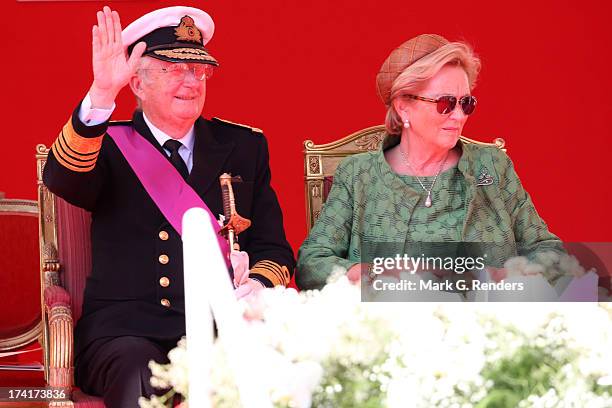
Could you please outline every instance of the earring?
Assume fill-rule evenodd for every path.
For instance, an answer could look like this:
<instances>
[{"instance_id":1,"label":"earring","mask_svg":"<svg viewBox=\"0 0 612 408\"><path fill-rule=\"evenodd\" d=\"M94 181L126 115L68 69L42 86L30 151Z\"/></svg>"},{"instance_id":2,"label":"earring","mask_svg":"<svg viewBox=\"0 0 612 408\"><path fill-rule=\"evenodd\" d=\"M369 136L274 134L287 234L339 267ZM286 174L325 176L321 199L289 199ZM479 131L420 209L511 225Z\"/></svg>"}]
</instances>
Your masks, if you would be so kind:
<instances>
[{"instance_id":1,"label":"earring","mask_svg":"<svg viewBox=\"0 0 612 408\"><path fill-rule=\"evenodd\" d=\"M411 126L410 125L408 118L407 118L403 120L403 127L407 129Z\"/></svg>"}]
</instances>

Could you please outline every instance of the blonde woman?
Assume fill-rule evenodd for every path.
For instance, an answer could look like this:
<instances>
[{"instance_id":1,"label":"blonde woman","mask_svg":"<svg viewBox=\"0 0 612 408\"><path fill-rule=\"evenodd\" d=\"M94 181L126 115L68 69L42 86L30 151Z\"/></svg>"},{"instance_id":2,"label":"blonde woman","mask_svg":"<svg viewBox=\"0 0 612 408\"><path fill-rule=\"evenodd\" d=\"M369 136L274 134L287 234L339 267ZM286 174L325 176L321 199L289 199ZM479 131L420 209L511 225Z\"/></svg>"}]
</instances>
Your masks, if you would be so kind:
<instances>
[{"instance_id":1,"label":"blonde woman","mask_svg":"<svg viewBox=\"0 0 612 408\"><path fill-rule=\"evenodd\" d=\"M530 255L542 249L559 249L561 244L538 215L529 196L523 188L509 158L497 148L463 143L459 138L468 119L477 107L477 100L473 93L481 63L469 45L462 42L450 42L438 35L422 34L404 43L389 55L377 76L377 92L387 108L385 124L387 133L380 150L351 156L343 161L337 169L329 196L318 220L299 251L297 281L299 288L321 288L336 265L348 270L349 277L361 276L364 248L371 245L400 244L406 252L420 252L421 243L467 242L496 243L495 257L486 261L496 274L507 258L518 255Z\"/></svg>"}]
</instances>

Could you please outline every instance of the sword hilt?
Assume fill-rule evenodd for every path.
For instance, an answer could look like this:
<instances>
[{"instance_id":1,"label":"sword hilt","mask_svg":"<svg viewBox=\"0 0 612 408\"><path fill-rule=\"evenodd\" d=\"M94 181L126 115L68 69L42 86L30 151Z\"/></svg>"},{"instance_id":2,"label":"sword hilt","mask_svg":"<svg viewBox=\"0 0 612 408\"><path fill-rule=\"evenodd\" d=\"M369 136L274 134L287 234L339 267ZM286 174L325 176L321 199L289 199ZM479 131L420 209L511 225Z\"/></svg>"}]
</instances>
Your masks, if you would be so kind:
<instances>
[{"instance_id":1,"label":"sword hilt","mask_svg":"<svg viewBox=\"0 0 612 408\"><path fill-rule=\"evenodd\" d=\"M239 215L236 210L234 192L233 193L232 182L241 183L243 179L239 176L232 177L229 173L224 173L219 178L221 187L223 204L223 208L225 219L225 224L221 229L219 233L226 237L229 242L231 250L241 250L237 241L238 235L251 226L251 221Z\"/></svg>"}]
</instances>

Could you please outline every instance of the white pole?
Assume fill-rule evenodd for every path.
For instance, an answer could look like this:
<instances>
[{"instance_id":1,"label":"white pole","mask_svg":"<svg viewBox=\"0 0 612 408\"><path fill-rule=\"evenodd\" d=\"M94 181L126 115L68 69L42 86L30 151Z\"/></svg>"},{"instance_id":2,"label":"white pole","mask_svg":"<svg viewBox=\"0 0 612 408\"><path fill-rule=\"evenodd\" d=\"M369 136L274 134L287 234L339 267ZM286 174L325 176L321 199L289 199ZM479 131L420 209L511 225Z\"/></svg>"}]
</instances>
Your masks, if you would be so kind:
<instances>
[{"instance_id":1,"label":"white pole","mask_svg":"<svg viewBox=\"0 0 612 408\"><path fill-rule=\"evenodd\" d=\"M208 215L203 209L193 208L185 213L183 220L183 239L186 262L188 250L199 253L189 257L200 261L199 265L191 265L190 274L199 274L202 278L197 286L189 288L187 277L187 263L185 262L185 279L186 291L204 293L205 300L209 302L217 324L220 340L224 342L240 395L243 408L273 408L259 370L262 363L258 363L257 348L253 340L244 337L248 331L236 299L225 261L217 243L217 238ZM190 362L190 369L205 359L209 362L206 366L209 370L212 350L212 343L206 343L210 353L206 356L197 355L197 360ZM190 382L190 390L189 405L197 408L207 406L192 402L191 391L198 389L205 384L198 382ZM194 312L208 314L208 308L199 300ZM191 325L201 326L202 320L191 316ZM186 304L186 318L190 321L189 315L195 313L190 311ZM192 342L187 331L188 351ZM204 388L209 391L210 376L207 376L208 382ZM196 244L188 243L197 234Z\"/></svg>"},{"instance_id":2,"label":"white pole","mask_svg":"<svg viewBox=\"0 0 612 408\"><path fill-rule=\"evenodd\" d=\"M210 373L214 339L213 328L213 321L210 309L209 286L204 267L210 258L210 244L207 245L204 237L201 218L208 215L202 209L192 208L185 213L183 220L183 250L185 297L185 311L188 363L189 403L190 407L211 407L210 395L211 391L211 385Z\"/></svg>"}]
</instances>

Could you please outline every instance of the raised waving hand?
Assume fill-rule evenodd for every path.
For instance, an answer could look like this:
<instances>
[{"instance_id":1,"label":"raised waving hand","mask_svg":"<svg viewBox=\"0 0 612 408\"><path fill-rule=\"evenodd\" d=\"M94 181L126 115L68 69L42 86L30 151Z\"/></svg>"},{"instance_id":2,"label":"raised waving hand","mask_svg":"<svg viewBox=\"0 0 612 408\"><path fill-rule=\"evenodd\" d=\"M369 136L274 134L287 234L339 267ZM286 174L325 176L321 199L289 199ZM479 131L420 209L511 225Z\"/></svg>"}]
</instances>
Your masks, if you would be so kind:
<instances>
[{"instance_id":1,"label":"raised waving hand","mask_svg":"<svg viewBox=\"0 0 612 408\"><path fill-rule=\"evenodd\" d=\"M111 108L118 93L129 81L138 68L139 61L146 47L144 42L138 43L132 51L131 55L128 59L124 50L121 33L122 29L118 13L105 6L102 11L97 11L97 25L92 26L92 63L94 79L90 92L92 106L96 108Z\"/></svg>"}]
</instances>

